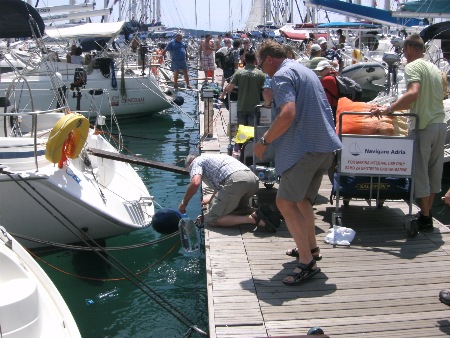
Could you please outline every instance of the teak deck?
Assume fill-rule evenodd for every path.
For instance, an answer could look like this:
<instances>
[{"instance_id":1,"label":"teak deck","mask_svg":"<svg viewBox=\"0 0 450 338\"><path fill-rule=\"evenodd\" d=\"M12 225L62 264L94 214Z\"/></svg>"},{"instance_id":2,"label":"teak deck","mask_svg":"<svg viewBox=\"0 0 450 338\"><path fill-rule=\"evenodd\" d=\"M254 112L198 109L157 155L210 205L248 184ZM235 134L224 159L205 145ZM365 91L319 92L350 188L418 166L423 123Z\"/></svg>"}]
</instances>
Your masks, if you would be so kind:
<instances>
[{"instance_id":1,"label":"teak deck","mask_svg":"<svg viewBox=\"0 0 450 338\"><path fill-rule=\"evenodd\" d=\"M408 204L404 202L386 201L382 208L371 207L364 201L351 201L348 207L341 206L343 226L356 230L356 236L349 247L327 245L323 240L330 226L332 212L336 207L328 202L332 186L325 175L319 195L314 206L316 217L316 231L323 258L318 264L322 272L299 286L288 287L281 280L295 268L296 260L285 255L285 251L296 246L283 223L274 235L248 225L226 228L205 228L206 260L210 337L299 337L306 334L311 327L320 326L329 337L442 337L450 335L450 307L439 302L438 295L441 289L450 288L450 244L450 230L435 219L435 232L428 234L419 233L416 238L408 238L404 226L405 216L408 212ZM215 109L214 137L206 138L202 143L202 152L226 153L229 138L224 134L228 127L221 124L228 120L225 108L220 109L225 119L215 118L219 112Z\"/></svg>"}]
</instances>

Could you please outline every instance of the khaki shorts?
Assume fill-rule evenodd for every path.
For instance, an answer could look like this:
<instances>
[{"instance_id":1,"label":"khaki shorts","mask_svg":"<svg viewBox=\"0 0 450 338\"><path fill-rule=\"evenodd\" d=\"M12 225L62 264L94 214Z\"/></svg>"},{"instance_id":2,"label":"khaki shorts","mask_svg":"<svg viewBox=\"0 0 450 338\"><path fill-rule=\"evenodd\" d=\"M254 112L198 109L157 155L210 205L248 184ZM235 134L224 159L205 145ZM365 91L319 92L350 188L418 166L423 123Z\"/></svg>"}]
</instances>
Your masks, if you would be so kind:
<instances>
[{"instance_id":1,"label":"khaki shorts","mask_svg":"<svg viewBox=\"0 0 450 338\"><path fill-rule=\"evenodd\" d=\"M250 171L239 171L232 174L224 180L223 184L221 185L222 189L219 190L211 203L208 213L205 216L205 222L213 226L215 220L223 216L231 214L240 209L249 209L249 199L254 195L255 195L259 188L258 178Z\"/></svg>"},{"instance_id":2,"label":"khaki shorts","mask_svg":"<svg viewBox=\"0 0 450 338\"><path fill-rule=\"evenodd\" d=\"M307 153L291 168L284 172L281 176L277 197L292 202L297 202L302 201L306 196L312 203L317 195L321 184L324 172L328 171L332 164L334 156L334 152L328 153Z\"/></svg>"},{"instance_id":3,"label":"khaki shorts","mask_svg":"<svg viewBox=\"0 0 450 338\"><path fill-rule=\"evenodd\" d=\"M444 148L445 140L447 131L446 124L442 123L438 123L436 124L432 124L423 129L417 130L418 138L416 141L414 152L414 170L415 198L420 198L429 196L433 193L439 193L441 190L441 183L443 170Z\"/></svg>"}]
</instances>

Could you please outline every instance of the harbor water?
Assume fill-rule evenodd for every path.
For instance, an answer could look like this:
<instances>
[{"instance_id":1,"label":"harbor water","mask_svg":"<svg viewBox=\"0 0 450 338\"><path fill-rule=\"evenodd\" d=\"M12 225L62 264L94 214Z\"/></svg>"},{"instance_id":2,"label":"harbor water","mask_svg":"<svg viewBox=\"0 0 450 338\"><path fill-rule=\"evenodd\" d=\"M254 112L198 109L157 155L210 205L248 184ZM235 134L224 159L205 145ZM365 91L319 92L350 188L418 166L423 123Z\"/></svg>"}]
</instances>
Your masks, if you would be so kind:
<instances>
[{"instance_id":1,"label":"harbor water","mask_svg":"<svg viewBox=\"0 0 450 338\"><path fill-rule=\"evenodd\" d=\"M83 338L116 337L182 337L190 333L189 326L195 325L204 331L208 331L208 318L204 246L194 252L187 253L180 243L180 235L176 235L161 241L156 241L167 236L158 233L152 227L106 240L106 247L131 247L107 252L136 275L138 279L150 287L145 293L107 263L111 258L104 260L97 254L92 252L71 250L47 250L38 252L38 261L58 288L66 301L75 319ZM151 116L126 119L119 121L128 154L141 156L146 159L171 164L183 165L185 156L189 153L197 150L198 136L198 125L193 120L197 120L198 106L196 96L181 94L185 100L182 109L184 113L177 111L156 114ZM177 208L189 182L188 176L146 167L134 166L137 171L161 208ZM201 212L200 193L196 194L187 208L187 215L194 221ZM153 243L140 247L132 247L141 243ZM192 333L191 337L201 337L200 333Z\"/></svg>"}]
</instances>

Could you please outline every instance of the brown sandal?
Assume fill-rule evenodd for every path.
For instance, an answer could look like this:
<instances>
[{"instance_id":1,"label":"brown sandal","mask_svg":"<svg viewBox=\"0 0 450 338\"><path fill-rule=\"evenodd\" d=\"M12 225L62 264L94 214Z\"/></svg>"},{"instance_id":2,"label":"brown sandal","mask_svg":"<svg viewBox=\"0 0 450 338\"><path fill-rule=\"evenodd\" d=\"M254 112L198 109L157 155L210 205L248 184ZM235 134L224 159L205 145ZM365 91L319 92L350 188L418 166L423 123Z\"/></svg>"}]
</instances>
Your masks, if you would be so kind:
<instances>
[{"instance_id":1,"label":"brown sandal","mask_svg":"<svg viewBox=\"0 0 450 338\"><path fill-rule=\"evenodd\" d=\"M274 226L270 221L260 210L256 210L255 212L250 215L255 221L255 225L259 227L261 227L265 229L269 232L275 233L276 232L276 228ZM264 225L260 225L260 223L261 219L264 223Z\"/></svg>"},{"instance_id":2,"label":"brown sandal","mask_svg":"<svg viewBox=\"0 0 450 338\"><path fill-rule=\"evenodd\" d=\"M319 252L320 252L320 248L318 247L311 249L311 253L315 261L319 261L323 258L322 257ZM286 255L290 256L291 257L299 257L298 248L293 248L293 249L286 251ZM319 253L318 255L314 255L315 253Z\"/></svg>"}]
</instances>

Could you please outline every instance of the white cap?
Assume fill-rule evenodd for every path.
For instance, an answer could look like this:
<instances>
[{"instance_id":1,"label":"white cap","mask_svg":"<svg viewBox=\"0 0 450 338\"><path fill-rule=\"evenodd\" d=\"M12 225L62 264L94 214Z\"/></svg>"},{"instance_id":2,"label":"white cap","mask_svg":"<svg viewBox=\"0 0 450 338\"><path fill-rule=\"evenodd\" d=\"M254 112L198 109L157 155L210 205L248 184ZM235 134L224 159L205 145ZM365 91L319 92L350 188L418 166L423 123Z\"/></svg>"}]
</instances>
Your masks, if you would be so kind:
<instances>
[{"instance_id":1,"label":"white cap","mask_svg":"<svg viewBox=\"0 0 450 338\"><path fill-rule=\"evenodd\" d=\"M317 43L320 45L327 42L326 38L322 37L320 37L319 39L318 37Z\"/></svg>"},{"instance_id":2,"label":"white cap","mask_svg":"<svg viewBox=\"0 0 450 338\"><path fill-rule=\"evenodd\" d=\"M320 45L316 44L312 44L314 45L311 45L310 50L310 52L314 52L321 51L321 49Z\"/></svg>"},{"instance_id":3,"label":"white cap","mask_svg":"<svg viewBox=\"0 0 450 338\"><path fill-rule=\"evenodd\" d=\"M325 69L326 68L332 68L331 64L326 60L322 60L324 61L320 61L317 66L314 70L317 71L321 71Z\"/></svg>"}]
</instances>

